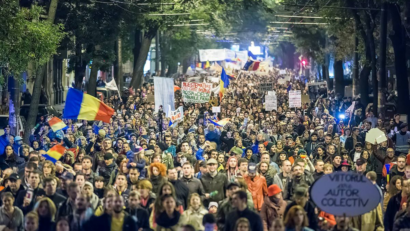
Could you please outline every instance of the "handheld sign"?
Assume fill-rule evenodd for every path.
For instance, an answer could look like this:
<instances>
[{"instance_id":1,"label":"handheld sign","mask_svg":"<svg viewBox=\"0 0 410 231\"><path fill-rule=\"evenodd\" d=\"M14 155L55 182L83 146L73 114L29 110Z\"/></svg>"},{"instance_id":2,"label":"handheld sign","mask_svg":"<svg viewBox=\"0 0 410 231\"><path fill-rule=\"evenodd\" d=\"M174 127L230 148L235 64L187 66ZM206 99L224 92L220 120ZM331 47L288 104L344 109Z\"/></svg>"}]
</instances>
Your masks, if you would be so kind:
<instances>
[{"instance_id":1,"label":"handheld sign","mask_svg":"<svg viewBox=\"0 0 410 231\"><path fill-rule=\"evenodd\" d=\"M365 175L361 175L354 172L334 172L334 173L323 176L312 185L310 193L312 199L317 206L322 210L336 216L357 216L368 212L377 207L381 200L381 194L377 187L368 180Z\"/></svg>"}]
</instances>

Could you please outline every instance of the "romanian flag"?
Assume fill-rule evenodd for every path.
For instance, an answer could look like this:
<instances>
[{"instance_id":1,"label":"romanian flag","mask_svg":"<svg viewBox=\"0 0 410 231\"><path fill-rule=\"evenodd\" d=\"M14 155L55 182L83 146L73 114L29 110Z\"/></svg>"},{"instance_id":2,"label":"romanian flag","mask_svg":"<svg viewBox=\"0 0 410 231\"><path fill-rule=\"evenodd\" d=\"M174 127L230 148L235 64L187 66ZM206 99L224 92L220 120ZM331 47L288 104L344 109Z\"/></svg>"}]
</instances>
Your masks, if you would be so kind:
<instances>
[{"instance_id":1,"label":"romanian flag","mask_svg":"<svg viewBox=\"0 0 410 231\"><path fill-rule=\"evenodd\" d=\"M227 119L223 119L219 121L208 119L210 123L214 124L216 126L222 127L226 125L230 120L230 118L225 118Z\"/></svg>"},{"instance_id":2,"label":"romanian flag","mask_svg":"<svg viewBox=\"0 0 410 231\"><path fill-rule=\"evenodd\" d=\"M52 130L55 132L64 128L68 126L62 121L62 120L57 117L54 117L48 121L49 124Z\"/></svg>"},{"instance_id":3,"label":"romanian flag","mask_svg":"<svg viewBox=\"0 0 410 231\"><path fill-rule=\"evenodd\" d=\"M248 60L244 67L244 70L249 71L254 71L258 70L260 63L260 61L258 61Z\"/></svg>"},{"instance_id":4,"label":"romanian flag","mask_svg":"<svg viewBox=\"0 0 410 231\"><path fill-rule=\"evenodd\" d=\"M200 62L199 61L196 65L196 67L201 68L202 66Z\"/></svg>"},{"instance_id":5,"label":"romanian flag","mask_svg":"<svg viewBox=\"0 0 410 231\"><path fill-rule=\"evenodd\" d=\"M47 153L42 156L44 156L46 160L50 160L51 162L56 163L64 154L66 150L62 145L58 144L54 146L47 152Z\"/></svg>"},{"instance_id":6,"label":"romanian flag","mask_svg":"<svg viewBox=\"0 0 410 231\"><path fill-rule=\"evenodd\" d=\"M87 120L94 121L92 120L102 121L108 123L110 122L110 120L114 113L114 109L108 106L96 98L90 95L84 93L76 89L70 88L67 95L67 99L65 105L63 118L70 119Z\"/></svg>"},{"instance_id":7,"label":"romanian flag","mask_svg":"<svg viewBox=\"0 0 410 231\"><path fill-rule=\"evenodd\" d=\"M219 95L221 100L223 96L226 88L228 88L229 84L229 77L226 73L224 69L222 67L222 70L220 82L220 90Z\"/></svg>"}]
</instances>

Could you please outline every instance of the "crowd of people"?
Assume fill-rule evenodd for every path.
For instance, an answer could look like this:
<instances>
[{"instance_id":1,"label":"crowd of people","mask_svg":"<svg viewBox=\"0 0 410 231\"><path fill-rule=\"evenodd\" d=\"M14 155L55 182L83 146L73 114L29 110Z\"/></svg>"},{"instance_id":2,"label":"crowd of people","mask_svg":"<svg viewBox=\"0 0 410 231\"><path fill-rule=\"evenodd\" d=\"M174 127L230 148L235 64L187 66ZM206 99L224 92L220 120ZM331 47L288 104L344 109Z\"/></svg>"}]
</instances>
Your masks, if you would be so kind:
<instances>
[{"instance_id":1,"label":"crowd of people","mask_svg":"<svg viewBox=\"0 0 410 231\"><path fill-rule=\"evenodd\" d=\"M324 230L344 231L349 230L410 230L410 164L408 158L410 133L407 124L401 121L399 114L390 120L376 118L369 107L362 105L359 98L344 98L323 87L315 94L308 93L309 78L297 77L290 71L291 79L280 85L282 75L274 71L263 77L245 72L232 79L222 98L212 93L208 103L184 103L179 90L175 94L175 107L184 106L184 119L171 125L165 113L154 111L155 105L147 99L159 90L148 82L125 98L114 95L104 102L116 110L111 122L65 120L67 128L57 131L52 130L46 119L40 121L33 130L29 143L24 143L21 137L11 135L7 126L3 136L9 141L0 159L1 177L0 230L57 231L96 230L100 231L127 230L243 231ZM376 209L359 216L336 216L322 211L310 200L309 187L324 175L335 171L352 171L364 175L379 188L384 198ZM264 107L265 92L259 90L259 83L272 82L277 98L277 110L266 111ZM289 108L288 91L291 89L310 95L310 101L299 108ZM62 158L55 163L43 157L56 143L65 146L67 150ZM374 144L366 142L366 135L374 127L386 133L387 141ZM186 76L181 76L174 80L177 86L190 79ZM230 119L224 127L213 122L224 119ZM220 113L212 113L213 106L220 106ZM345 112L354 102L354 111Z\"/></svg>"}]
</instances>

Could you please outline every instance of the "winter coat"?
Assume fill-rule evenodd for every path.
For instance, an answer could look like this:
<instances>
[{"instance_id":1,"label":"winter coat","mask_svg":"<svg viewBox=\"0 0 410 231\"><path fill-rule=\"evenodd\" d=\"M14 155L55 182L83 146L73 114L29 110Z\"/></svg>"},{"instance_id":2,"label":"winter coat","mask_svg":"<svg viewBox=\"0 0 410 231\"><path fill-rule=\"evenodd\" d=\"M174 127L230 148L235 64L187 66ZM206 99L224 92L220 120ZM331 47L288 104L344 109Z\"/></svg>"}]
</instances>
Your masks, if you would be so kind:
<instances>
[{"instance_id":1,"label":"winter coat","mask_svg":"<svg viewBox=\"0 0 410 231\"><path fill-rule=\"evenodd\" d=\"M184 211L181 217L181 223L185 225L192 225L195 229L196 230L204 230L204 226L202 224L202 220L205 214L209 213L208 212L204 207L202 207L197 210L192 209L194 208L189 208L189 209Z\"/></svg>"},{"instance_id":2,"label":"winter coat","mask_svg":"<svg viewBox=\"0 0 410 231\"><path fill-rule=\"evenodd\" d=\"M174 186L176 195L178 202L182 205L184 209L186 209L188 204L188 200L190 193L188 186L183 182L180 180L169 180L170 183Z\"/></svg>"},{"instance_id":3,"label":"winter coat","mask_svg":"<svg viewBox=\"0 0 410 231\"><path fill-rule=\"evenodd\" d=\"M353 227L358 229L362 231L383 231L384 229L382 218L383 215L381 205L379 204L376 208L367 213L363 214L359 216L353 217L352 221Z\"/></svg>"},{"instance_id":4,"label":"winter coat","mask_svg":"<svg viewBox=\"0 0 410 231\"><path fill-rule=\"evenodd\" d=\"M152 184L152 192L158 195L159 191L160 188L162 184L164 184L167 180L163 177L159 175L160 176L151 176L150 180Z\"/></svg>"},{"instance_id":5,"label":"winter coat","mask_svg":"<svg viewBox=\"0 0 410 231\"><path fill-rule=\"evenodd\" d=\"M250 230L253 231L263 231L263 226L261 218L258 214L252 211L248 208L246 208L246 209L242 211L236 210L236 209L229 213L226 218L225 231L230 231L234 230L235 225L238 219L241 218L247 218L250 224Z\"/></svg>"},{"instance_id":6,"label":"winter coat","mask_svg":"<svg viewBox=\"0 0 410 231\"><path fill-rule=\"evenodd\" d=\"M272 222L277 218L283 220L283 216L287 205L287 202L282 199L278 199L277 203L273 202L268 198L270 197L265 197L264 202L261 209L260 215L262 219L264 228L264 231L268 231L270 230L272 226Z\"/></svg>"},{"instance_id":7,"label":"winter coat","mask_svg":"<svg viewBox=\"0 0 410 231\"><path fill-rule=\"evenodd\" d=\"M276 169L270 165L269 164L268 170L265 174L261 173L260 174L264 176L266 180L267 186L268 187L273 184L274 184L278 185L283 191L283 186L282 182L277 173ZM261 165L258 165L258 169L259 167Z\"/></svg>"},{"instance_id":8,"label":"winter coat","mask_svg":"<svg viewBox=\"0 0 410 231\"><path fill-rule=\"evenodd\" d=\"M156 217L156 221L157 227L156 225L155 231L176 231L183 225L180 212L176 211L174 211L174 215L173 218L169 218L165 211L161 213Z\"/></svg>"},{"instance_id":9,"label":"winter coat","mask_svg":"<svg viewBox=\"0 0 410 231\"><path fill-rule=\"evenodd\" d=\"M181 180L184 184L188 187L189 191L190 194L194 193L198 193L201 196L205 194L203 185L202 184L200 180L196 178L192 177L190 178L182 177Z\"/></svg>"},{"instance_id":10,"label":"winter coat","mask_svg":"<svg viewBox=\"0 0 410 231\"><path fill-rule=\"evenodd\" d=\"M206 193L210 193L216 191L219 193L208 199L204 200L204 204L206 205L210 202L217 202L222 201L225 197L225 190L227 186L228 183L226 175L223 173L218 172L213 178L209 172L202 176L200 180L204 189L205 194Z\"/></svg>"},{"instance_id":11,"label":"winter coat","mask_svg":"<svg viewBox=\"0 0 410 231\"><path fill-rule=\"evenodd\" d=\"M261 210L264 199L264 198L268 193L266 181L265 177L258 175L251 179L251 177L247 176L244 179L248 186L248 190L251 192L254 203L254 207L257 211Z\"/></svg>"},{"instance_id":12,"label":"winter coat","mask_svg":"<svg viewBox=\"0 0 410 231\"><path fill-rule=\"evenodd\" d=\"M385 231L392 231L393 229L394 219L397 212L401 210L400 205L402 198L402 193L400 192L394 196L391 197L387 205L387 206L383 222L385 229Z\"/></svg>"},{"instance_id":13,"label":"winter coat","mask_svg":"<svg viewBox=\"0 0 410 231\"><path fill-rule=\"evenodd\" d=\"M405 215L399 218L394 222L393 231L408 230L410 230L410 216L407 214L405 214Z\"/></svg>"}]
</instances>

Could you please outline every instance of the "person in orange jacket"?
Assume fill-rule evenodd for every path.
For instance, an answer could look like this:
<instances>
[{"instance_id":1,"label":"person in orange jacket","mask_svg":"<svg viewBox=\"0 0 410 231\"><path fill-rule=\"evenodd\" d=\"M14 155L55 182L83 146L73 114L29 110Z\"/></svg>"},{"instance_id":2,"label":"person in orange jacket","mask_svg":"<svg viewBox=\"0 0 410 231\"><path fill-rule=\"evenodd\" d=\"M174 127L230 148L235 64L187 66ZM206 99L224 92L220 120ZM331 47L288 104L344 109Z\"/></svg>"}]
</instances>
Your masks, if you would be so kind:
<instances>
[{"instance_id":1,"label":"person in orange jacket","mask_svg":"<svg viewBox=\"0 0 410 231\"><path fill-rule=\"evenodd\" d=\"M248 168L248 175L244 178L248 186L248 190L251 192L254 203L255 210L260 211L261 211L262 205L264 201L264 197L268 195L267 185L265 177L256 174L257 167L255 163L249 163Z\"/></svg>"}]
</instances>

